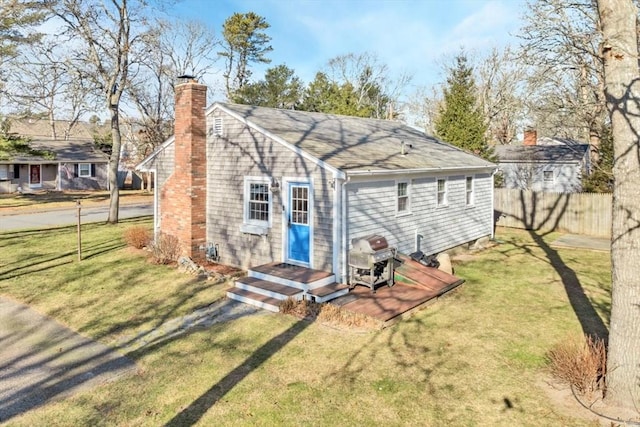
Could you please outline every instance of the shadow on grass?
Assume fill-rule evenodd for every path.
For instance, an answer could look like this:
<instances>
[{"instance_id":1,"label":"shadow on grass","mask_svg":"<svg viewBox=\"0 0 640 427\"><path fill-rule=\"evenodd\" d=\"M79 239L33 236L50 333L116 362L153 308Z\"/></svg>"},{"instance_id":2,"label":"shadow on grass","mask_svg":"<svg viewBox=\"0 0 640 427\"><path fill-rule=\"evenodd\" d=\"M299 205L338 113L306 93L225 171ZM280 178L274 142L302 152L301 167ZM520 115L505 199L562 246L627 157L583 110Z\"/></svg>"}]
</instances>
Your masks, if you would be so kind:
<instances>
[{"instance_id":1,"label":"shadow on grass","mask_svg":"<svg viewBox=\"0 0 640 427\"><path fill-rule=\"evenodd\" d=\"M585 293L576 272L565 263L558 251L552 248L544 239L552 230L557 230L562 216L566 213L569 203L569 194L558 194L554 202L548 205L542 206L537 193L521 191L519 202L523 218L513 217L520 221L538 247L544 252L547 260L561 278L564 287L570 304L580 323L584 334L593 338L599 338L608 341L608 329ZM526 252L531 253L531 249L523 248ZM551 230L547 232L541 232L537 230Z\"/></svg>"},{"instance_id":2,"label":"shadow on grass","mask_svg":"<svg viewBox=\"0 0 640 427\"><path fill-rule=\"evenodd\" d=\"M204 393L184 409L175 416L165 425L171 427L175 427L191 425L195 424L204 414L241 381L270 358L291 341L309 326L312 322L301 320L292 325L290 328L273 338L256 350L242 363L230 372L217 383L212 386Z\"/></svg>"},{"instance_id":3,"label":"shadow on grass","mask_svg":"<svg viewBox=\"0 0 640 427\"><path fill-rule=\"evenodd\" d=\"M570 303L573 310L578 318L584 334L593 338L598 338L608 341L608 329L594 307L592 303L585 293L576 272L568 266L566 264L558 252L547 244L544 239L545 234L540 234L530 230L529 233L534 241L544 252L551 265L560 276Z\"/></svg>"}]
</instances>

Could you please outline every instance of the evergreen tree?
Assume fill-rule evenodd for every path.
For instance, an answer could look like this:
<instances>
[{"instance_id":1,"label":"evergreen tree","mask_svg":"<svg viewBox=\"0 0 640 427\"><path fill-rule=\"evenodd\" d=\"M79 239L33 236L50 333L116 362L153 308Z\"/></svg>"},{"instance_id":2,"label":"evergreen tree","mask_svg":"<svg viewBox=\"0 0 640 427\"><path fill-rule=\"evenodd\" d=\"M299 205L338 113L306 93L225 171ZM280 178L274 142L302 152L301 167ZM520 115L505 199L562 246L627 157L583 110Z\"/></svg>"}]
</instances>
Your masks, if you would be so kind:
<instances>
[{"instance_id":1,"label":"evergreen tree","mask_svg":"<svg viewBox=\"0 0 640 427\"><path fill-rule=\"evenodd\" d=\"M254 83L247 84L242 88L234 92L230 98L233 102L242 104L267 107L289 109L298 109L304 90L304 86L300 79L296 76L294 70L289 68L284 64L269 69L266 71L264 80Z\"/></svg>"},{"instance_id":2,"label":"evergreen tree","mask_svg":"<svg viewBox=\"0 0 640 427\"><path fill-rule=\"evenodd\" d=\"M241 89L248 83L251 75L250 63L270 63L270 59L266 58L266 54L273 50L269 43L272 38L263 31L271 27L264 18L252 12L244 13L235 13L224 22L222 34L223 38L222 46L224 50L218 54L225 58L225 67L224 76L226 84L227 95L230 100L234 92Z\"/></svg>"},{"instance_id":3,"label":"evergreen tree","mask_svg":"<svg viewBox=\"0 0 640 427\"><path fill-rule=\"evenodd\" d=\"M447 87L443 89L444 101L440 108L435 124L436 135L441 139L465 150L487 159L491 159L492 155L485 138L487 128L481 110L478 106L477 88L473 76L473 69L468 65L465 53L460 53L456 58L455 66L449 70L449 75L447 79Z\"/></svg>"},{"instance_id":4,"label":"evergreen tree","mask_svg":"<svg viewBox=\"0 0 640 427\"><path fill-rule=\"evenodd\" d=\"M36 42L40 35L34 31L34 28L46 18L46 14L45 10L46 2L33 0L0 0L0 65L6 57L11 57L16 54L16 50L19 44Z\"/></svg>"}]
</instances>

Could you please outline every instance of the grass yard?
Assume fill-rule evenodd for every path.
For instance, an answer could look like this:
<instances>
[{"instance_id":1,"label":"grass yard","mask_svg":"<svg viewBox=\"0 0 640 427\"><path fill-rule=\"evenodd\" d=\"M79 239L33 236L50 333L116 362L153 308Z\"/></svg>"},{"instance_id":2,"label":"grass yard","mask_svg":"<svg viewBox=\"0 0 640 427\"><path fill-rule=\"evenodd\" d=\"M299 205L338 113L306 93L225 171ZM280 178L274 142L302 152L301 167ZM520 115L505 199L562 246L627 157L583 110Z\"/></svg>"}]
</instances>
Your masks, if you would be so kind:
<instances>
[{"instance_id":1,"label":"grass yard","mask_svg":"<svg viewBox=\"0 0 640 427\"><path fill-rule=\"evenodd\" d=\"M608 321L610 280L609 254L597 252L553 249L547 245L558 235L532 236L527 232L499 229L497 238L501 243L457 265L455 272L467 282L448 296L403 321L383 330L353 331L266 312L199 329L128 354L140 366L136 374L47 405L10 420L11 425L25 426L112 425L238 425L354 425L582 426L599 424L564 414L550 399L541 384L545 376L545 353L553 344ZM130 220L118 226L84 225L86 258L80 265L75 260L75 236L73 228L0 234L0 293L27 303L84 334L108 344L220 299L226 285L195 280L168 267L149 264L142 253L123 247L122 230L141 221Z\"/></svg>"}]
</instances>

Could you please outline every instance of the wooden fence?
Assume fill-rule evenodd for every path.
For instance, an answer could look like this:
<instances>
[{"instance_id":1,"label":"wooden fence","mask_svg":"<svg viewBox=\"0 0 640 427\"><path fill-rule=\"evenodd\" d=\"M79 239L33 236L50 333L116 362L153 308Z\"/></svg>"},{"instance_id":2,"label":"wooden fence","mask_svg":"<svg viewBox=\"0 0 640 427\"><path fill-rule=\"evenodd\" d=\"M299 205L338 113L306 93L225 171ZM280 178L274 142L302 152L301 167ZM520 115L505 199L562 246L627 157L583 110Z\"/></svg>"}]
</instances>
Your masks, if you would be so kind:
<instances>
[{"instance_id":1,"label":"wooden fence","mask_svg":"<svg viewBox=\"0 0 640 427\"><path fill-rule=\"evenodd\" d=\"M551 193L512 189L494 189L494 208L496 212L497 225L531 230L550 231L556 231L610 238L612 221L612 194L582 193Z\"/></svg>"}]
</instances>

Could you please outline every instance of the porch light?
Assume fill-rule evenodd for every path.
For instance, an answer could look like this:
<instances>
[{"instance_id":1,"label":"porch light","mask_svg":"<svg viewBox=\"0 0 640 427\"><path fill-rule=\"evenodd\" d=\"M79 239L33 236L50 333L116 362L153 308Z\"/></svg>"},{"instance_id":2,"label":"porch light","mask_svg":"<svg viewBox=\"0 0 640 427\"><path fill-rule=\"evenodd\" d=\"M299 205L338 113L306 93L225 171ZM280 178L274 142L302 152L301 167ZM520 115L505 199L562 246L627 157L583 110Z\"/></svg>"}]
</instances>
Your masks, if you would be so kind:
<instances>
[{"instance_id":1,"label":"porch light","mask_svg":"<svg viewBox=\"0 0 640 427\"><path fill-rule=\"evenodd\" d=\"M272 177L271 183L270 186L270 190L272 193L276 193L279 191L280 187L280 185L278 181L275 177Z\"/></svg>"}]
</instances>

